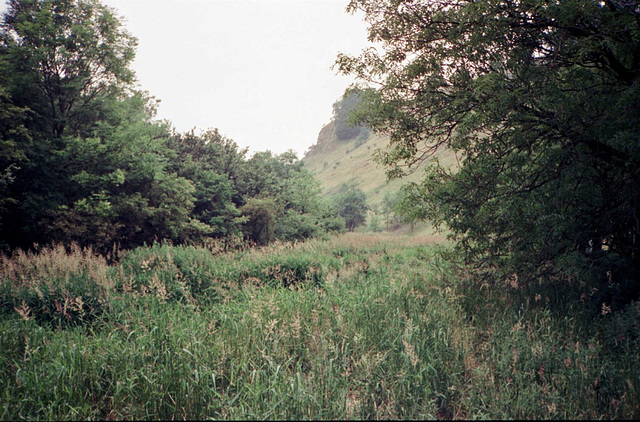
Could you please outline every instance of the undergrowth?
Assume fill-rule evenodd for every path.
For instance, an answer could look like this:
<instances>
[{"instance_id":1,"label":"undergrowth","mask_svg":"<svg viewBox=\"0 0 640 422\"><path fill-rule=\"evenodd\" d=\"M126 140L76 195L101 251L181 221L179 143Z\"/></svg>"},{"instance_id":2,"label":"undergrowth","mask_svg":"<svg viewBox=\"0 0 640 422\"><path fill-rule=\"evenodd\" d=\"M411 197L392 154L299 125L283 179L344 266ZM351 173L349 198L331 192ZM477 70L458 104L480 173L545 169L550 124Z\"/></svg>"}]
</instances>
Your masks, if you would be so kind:
<instances>
[{"instance_id":1,"label":"undergrowth","mask_svg":"<svg viewBox=\"0 0 640 422\"><path fill-rule=\"evenodd\" d=\"M53 248L0 259L0 419L459 419L492 418L631 419L640 416L638 348L640 306L636 301L615 312L596 306L579 286L521 286L506 282L492 287L471 285L461 280L431 245L394 237L351 234L327 240L313 240L299 244L282 243L259 249L214 254L204 247L157 245L128 252L113 266L88 250Z\"/></svg>"}]
</instances>

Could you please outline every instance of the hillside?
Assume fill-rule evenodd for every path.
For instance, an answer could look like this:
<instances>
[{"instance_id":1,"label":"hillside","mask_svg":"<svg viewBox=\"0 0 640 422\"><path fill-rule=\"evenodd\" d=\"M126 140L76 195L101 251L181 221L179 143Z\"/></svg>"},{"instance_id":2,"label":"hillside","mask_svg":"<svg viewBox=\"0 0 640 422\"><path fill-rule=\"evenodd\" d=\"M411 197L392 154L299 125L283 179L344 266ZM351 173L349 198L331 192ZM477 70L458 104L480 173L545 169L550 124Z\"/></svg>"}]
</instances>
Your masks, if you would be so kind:
<instances>
[{"instance_id":1,"label":"hillside","mask_svg":"<svg viewBox=\"0 0 640 422\"><path fill-rule=\"evenodd\" d=\"M303 158L305 165L316 177L322 184L324 195L329 196L337 192L343 184L354 184L363 190L371 207L379 206L387 192L394 193L400 190L401 186L409 182L416 182L422 179L423 173L421 168L405 178L388 181L383 166L373 161L373 154L376 150L387 148L388 138L382 135L372 134L367 137L360 136L346 140L339 140L335 133L335 121L331 121L321 129L316 144L312 146ZM443 151L437 154L442 162L453 162L454 158L450 151Z\"/></svg>"}]
</instances>

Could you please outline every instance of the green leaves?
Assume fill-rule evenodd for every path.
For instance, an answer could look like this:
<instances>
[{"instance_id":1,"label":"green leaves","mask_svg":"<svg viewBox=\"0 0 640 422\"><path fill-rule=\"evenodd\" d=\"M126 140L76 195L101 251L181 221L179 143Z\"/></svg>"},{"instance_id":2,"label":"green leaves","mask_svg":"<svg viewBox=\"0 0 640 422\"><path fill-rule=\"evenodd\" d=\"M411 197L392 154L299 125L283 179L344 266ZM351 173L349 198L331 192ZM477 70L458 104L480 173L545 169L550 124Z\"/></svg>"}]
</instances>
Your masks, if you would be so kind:
<instances>
[{"instance_id":1,"label":"green leaves","mask_svg":"<svg viewBox=\"0 0 640 422\"><path fill-rule=\"evenodd\" d=\"M329 214L327 205L320 202L320 187L293 152L275 155L267 151L246 159L247 151L213 129L197 135L193 132L182 134L175 133L167 122L154 121L157 101L147 93L134 89L135 74L130 66L135 54L136 41L124 28L112 9L95 0L12 0L3 18L0 40L0 248L30 247L35 243L76 243L83 247L91 246L101 253L112 251L114 247L131 248L164 240L177 243L196 242L208 237L225 239L225 247L243 237L262 244L278 239L293 240L315 236L340 227Z\"/></svg>"},{"instance_id":2,"label":"green leaves","mask_svg":"<svg viewBox=\"0 0 640 422\"><path fill-rule=\"evenodd\" d=\"M378 154L378 160L387 166L390 177L402 176L404 166L412 167L433 156L438 150L451 149L460 157L460 167L453 171L436 164L431 166L423 183L406 187L402 208L407 216L432 219L449 227L468 263L499 278L517 272L523 280L545 276L580 277L587 265L602 265L600 275L612 270L594 255L585 252L589 244L595 244L600 255L602 243L609 245L606 254L621 254L629 269L617 272L622 279L630 271L640 275L640 236L638 199L640 135L640 94L638 80L640 73L638 9L618 2L598 2L587 0L560 2L352 1L348 8L363 11L370 26L370 39L380 42L380 49L364 51L359 57L341 56L336 63L343 72L356 75L364 85L374 83L377 91L365 99L361 121L390 137L389 151Z\"/></svg>"},{"instance_id":3,"label":"green leaves","mask_svg":"<svg viewBox=\"0 0 640 422\"><path fill-rule=\"evenodd\" d=\"M293 152L286 152L277 156L268 151L255 154L246 164L243 185L246 203L242 207L242 214L248 218L243 229L248 239L259 244L265 244L275 239L292 241L322 235L329 231L340 231L340 226L336 226L329 211L328 205L321 200L321 191L319 183L297 158Z\"/></svg>"},{"instance_id":4,"label":"green leaves","mask_svg":"<svg viewBox=\"0 0 640 422\"><path fill-rule=\"evenodd\" d=\"M343 185L340 191L333 200L334 204L334 211L345 220L346 228L351 231L363 224L366 219L366 213L369 208L363 191L359 187Z\"/></svg>"},{"instance_id":5,"label":"green leaves","mask_svg":"<svg viewBox=\"0 0 640 422\"><path fill-rule=\"evenodd\" d=\"M136 40L124 30L112 10L95 0L65 1L46 0L41 2L13 1L5 16L2 37L5 53L10 61L24 74L29 74L34 85L33 97L26 99L25 105L38 104L34 109L47 124L48 135L59 137L66 135L86 134L92 127L86 123L92 123L104 98L117 96L119 91L134 82L134 73L129 67L135 55Z\"/></svg>"}]
</instances>

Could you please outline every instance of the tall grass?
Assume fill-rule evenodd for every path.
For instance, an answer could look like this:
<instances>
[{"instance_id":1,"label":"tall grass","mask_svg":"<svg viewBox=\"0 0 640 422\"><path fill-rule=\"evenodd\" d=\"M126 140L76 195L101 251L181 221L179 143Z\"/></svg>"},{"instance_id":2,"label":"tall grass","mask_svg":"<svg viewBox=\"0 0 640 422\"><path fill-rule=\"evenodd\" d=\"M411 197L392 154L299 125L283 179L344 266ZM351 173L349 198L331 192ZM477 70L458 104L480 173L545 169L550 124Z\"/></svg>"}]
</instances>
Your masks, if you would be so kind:
<instances>
[{"instance_id":1,"label":"tall grass","mask_svg":"<svg viewBox=\"0 0 640 422\"><path fill-rule=\"evenodd\" d=\"M349 234L341 237L214 255L205 248L162 245L131 251L112 267L89 251L56 248L1 259L0 292L3 305L0 320L0 419L343 419L554 418L635 418L640 416L640 369L638 365L638 304L633 302L620 312L603 313L573 288L559 294L543 286L521 287L507 284L500 288L475 288L460 281L431 245L380 235ZM101 306L92 319L63 324L65 318L37 317L52 312L33 300L45 287L60 297L97 297Z\"/></svg>"},{"instance_id":2,"label":"tall grass","mask_svg":"<svg viewBox=\"0 0 640 422\"><path fill-rule=\"evenodd\" d=\"M38 253L18 251L11 257L0 255L0 310L5 312L15 310L25 319L34 318L42 323L47 322L55 323L59 326L88 322L101 314L109 305L109 295L113 288L112 280L108 276L108 268L105 259L95 254L89 249L81 249L74 244L68 252L64 247L42 248Z\"/></svg>"}]
</instances>

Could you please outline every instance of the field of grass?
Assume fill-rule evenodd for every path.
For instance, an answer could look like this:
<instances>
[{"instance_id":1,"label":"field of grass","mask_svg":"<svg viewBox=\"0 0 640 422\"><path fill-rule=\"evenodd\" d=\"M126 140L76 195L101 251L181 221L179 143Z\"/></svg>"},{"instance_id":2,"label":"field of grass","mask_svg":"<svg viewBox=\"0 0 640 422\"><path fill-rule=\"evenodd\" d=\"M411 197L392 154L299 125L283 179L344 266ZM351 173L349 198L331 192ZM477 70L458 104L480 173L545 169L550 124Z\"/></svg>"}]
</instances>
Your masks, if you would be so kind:
<instances>
[{"instance_id":1,"label":"field of grass","mask_svg":"<svg viewBox=\"0 0 640 422\"><path fill-rule=\"evenodd\" d=\"M126 252L115 265L87 250L54 248L0 258L0 419L445 419L524 418L631 419L640 417L639 303L633 301L616 312L593 300L596 292L587 285L519 286L516 280L497 280L491 285L470 285L461 272L441 258L442 246L431 243L429 238L351 233L326 240L314 240L298 244L277 244L260 249L226 252L213 248L160 245Z\"/></svg>"}]
</instances>

